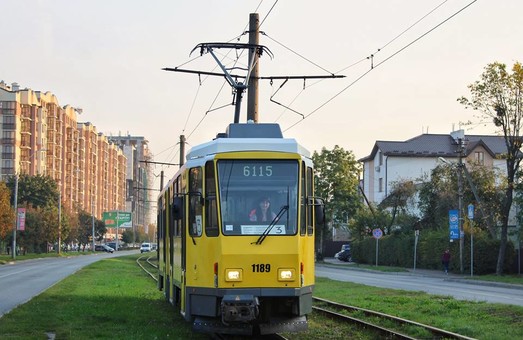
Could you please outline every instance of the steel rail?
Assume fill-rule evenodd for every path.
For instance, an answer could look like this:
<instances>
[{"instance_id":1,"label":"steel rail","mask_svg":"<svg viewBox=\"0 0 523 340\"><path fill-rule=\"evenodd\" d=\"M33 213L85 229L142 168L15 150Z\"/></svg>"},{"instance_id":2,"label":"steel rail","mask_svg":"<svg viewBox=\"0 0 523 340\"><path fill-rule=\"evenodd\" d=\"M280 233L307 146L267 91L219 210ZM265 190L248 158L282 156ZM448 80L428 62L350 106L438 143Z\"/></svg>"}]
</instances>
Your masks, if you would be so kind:
<instances>
[{"instance_id":1,"label":"steel rail","mask_svg":"<svg viewBox=\"0 0 523 340\"><path fill-rule=\"evenodd\" d=\"M472 340L476 339L441 329L414 321L371 310L366 309L353 306L345 305L328 300L316 297L313 297L313 300L321 302L326 304L332 306L346 310L355 311L359 311L369 315L375 316L391 320L404 324L415 326L425 329L429 331L434 335L439 335L444 337L447 339Z\"/></svg>"}]
</instances>

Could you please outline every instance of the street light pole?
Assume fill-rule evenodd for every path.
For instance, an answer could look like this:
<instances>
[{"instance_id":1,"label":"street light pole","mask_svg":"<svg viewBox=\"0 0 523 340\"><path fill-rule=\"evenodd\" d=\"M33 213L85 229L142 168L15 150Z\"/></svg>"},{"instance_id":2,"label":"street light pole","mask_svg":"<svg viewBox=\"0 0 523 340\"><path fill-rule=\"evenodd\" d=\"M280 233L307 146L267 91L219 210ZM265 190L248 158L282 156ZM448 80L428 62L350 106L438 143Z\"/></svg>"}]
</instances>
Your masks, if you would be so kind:
<instances>
[{"instance_id":1,"label":"street light pole","mask_svg":"<svg viewBox=\"0 0 523 340\"><path fill-rule=\"evenodd\" d=\"M94 199L95 198L91 197L91 202L92 220L92 252L96 251L95 250L95 226L94 209Z\"/></svg>"},{"instance_id":2,"label":"street light pole","mask_svg":"<svg viewBox=\"0 0 523 340\"><path fill-rule=\"evenodd\" d=\"M463 219L462 208L463 202L463 180L462 175L463 165L461 156L461 152L460 154L458 164L458 209L459 213L458 218L458 223L460 235L459 234L460 240L459 244L460 258L460 272L462 275L464 271L463 264L463 254L464 242Z\"/></svg>"},{"instance_id":3,"label":"street light pole","mask_svg":"<svg viewBox=\"0 0 523 340\"><path fill-rule=\"evenodd\" d=\"M59 190L58 207L58 247L57 252L60 256L61 252L61 185L60 183L58 190Z\"/></svg>"},{"instance_id":4,"label":"street light pole","mask_svg":"<svg viewBox=\"0 0 523 340\"><path fill-rule=\"evenodd\" d=\"M12 249L12 259L15 260L16 258L16 236L18 225L18 214L17 207L18 193L18 189L19 175L15 173L15 186L14 201L15 221L13 230Z\"/></svg>"}]
</instances>

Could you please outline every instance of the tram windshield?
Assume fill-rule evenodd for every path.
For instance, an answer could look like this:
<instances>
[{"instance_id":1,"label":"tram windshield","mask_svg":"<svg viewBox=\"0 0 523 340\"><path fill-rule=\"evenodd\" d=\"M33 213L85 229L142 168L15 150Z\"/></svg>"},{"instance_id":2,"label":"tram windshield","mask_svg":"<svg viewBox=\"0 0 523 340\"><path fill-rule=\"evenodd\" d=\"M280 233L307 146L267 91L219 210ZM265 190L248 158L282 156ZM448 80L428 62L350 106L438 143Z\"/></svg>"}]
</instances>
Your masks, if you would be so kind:
<instances>
[{"instance_id":1,"label":"tram windshield","mask_svg":"<svg viewBox=\"0 0 523 340\"><path fill-rule=\"evenodd\" d=\"M297 230L298 183L299 163L295 160L219 160L217 164L222 222L222 234L227 235L261 235L265 232L269 235L294 235Z\"/></svg>"}]
</instances>

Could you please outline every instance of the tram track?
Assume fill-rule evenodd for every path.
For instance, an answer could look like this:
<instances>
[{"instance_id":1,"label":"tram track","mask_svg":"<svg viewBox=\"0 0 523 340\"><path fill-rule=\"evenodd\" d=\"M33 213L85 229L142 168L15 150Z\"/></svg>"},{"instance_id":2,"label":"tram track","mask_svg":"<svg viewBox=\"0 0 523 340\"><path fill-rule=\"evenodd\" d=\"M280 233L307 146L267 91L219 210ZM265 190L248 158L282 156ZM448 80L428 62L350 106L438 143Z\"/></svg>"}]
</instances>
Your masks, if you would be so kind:
<instances>
[{"instance_id":1,"label":"tram track","mask_svg":"<svg viewBox=\"0 0 523 340\"><path fill-rule=\"evenodd\" d=\"M383 313L354 306L345 305L317 297L313 297L314 306L313 311L341 321L359 325L367 329L372 330L385 337L393 337L397 339L418 339L418 337L405 334L404 330L410 327L424 330L428 334L434 338L469 340L475 339L469 337L410 320ZM158 281L157 275L148 269L159 267L151 260L156 256L144 255L139 257L136 261L143 271L149 275L154 281ZM225 334L213 334L210 338L227 340L232 339L239 339ZM258 339L270 339L285 340L286 338L279 334L266 335ZM374 322L379 319L391 321L398 326L382 326ZM356 314L360 315L363 314L368 317L373 319L373 322L356 317L349 314Z\"/></svg>"},{"instance_id":2,"label":"tram track","mask_svg":"<svg viewBox=\"0 0 523 340\"><path fill-rule=\"evenodd\" d=\"M353 306L344 305L321 298L313 297L314 304L313 311L347 322L354 323L366 328L372 329L386 337L393 337L399 339L418 339L418 337L404 334L404 330L408 328L420 329L424 331L434 338L469 340L474 339L469 337L413 321L383 313ZM376 324L348 314L363 314L374 320L386 320L391 321L398 326L394 329Z\"/></svg>"},{"instance_id":3,"label":"tram track","mask_svg":"<svg viewBox=\"0 0 523 340\"><path fill-rule=\"evenodd\" d=\"M151 258L156 257L151 255L147 254L149 255L143 255L138 258L137 258L136 262L146 274L148 274L153 280L157 282L158 280L157 274L156 272L154 273L148 270L142 263L142 261L146 263L148 267L151 267L157 269L158 267L157 265L151 262Z\"/></svg>"}]
</instances>

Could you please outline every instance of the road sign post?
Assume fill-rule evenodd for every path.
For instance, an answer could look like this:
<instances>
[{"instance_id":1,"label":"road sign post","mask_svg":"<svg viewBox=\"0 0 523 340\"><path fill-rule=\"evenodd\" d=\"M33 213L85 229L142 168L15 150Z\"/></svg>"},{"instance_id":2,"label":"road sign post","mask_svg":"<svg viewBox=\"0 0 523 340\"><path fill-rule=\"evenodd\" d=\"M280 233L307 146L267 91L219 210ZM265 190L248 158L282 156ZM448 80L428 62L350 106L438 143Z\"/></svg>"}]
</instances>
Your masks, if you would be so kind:
<instances>
[{"instance_id":1,"label":"road sign post","mask_svg":"<svg viewBox=\"0 0 523 340\"><path fill-rule=\"evenodd\" d=\"M468 217L470 221L471 241L471 248L470 261L471 259L470 268L470 272L471 278L473 275L473 257L474 259L473 252L473 243L474 245L473 238L473 230L474 220L473 222L474 216L474 206L473 204L469 204L468 207Z\"/></svg>"},{"instance_id":2,"label":"road sign post","mask_svg":"<svg viewBox=\"0 0 523 340\"><path fill-rule=\"evenodd\" d=\"M381 229L380 228L376 228L372 230L373 236L376 240L376 266L378 266L379 244L379 240L383 235L383 233Z\"/></svg>"},{"instance_id":3,"label":"road sign post","mask_svg":"<svg viewBox=\"0 0 523 340\"><path fill-rule=\"evenodd\" d=\"M417 247L419 235L419 230L415 230L415 236L414 253L414 260L413 271L417 270L416 269L417 251Z\"/></svg>"}]
</instances>

